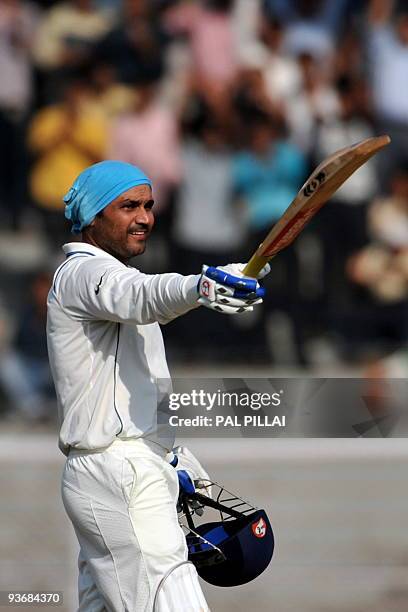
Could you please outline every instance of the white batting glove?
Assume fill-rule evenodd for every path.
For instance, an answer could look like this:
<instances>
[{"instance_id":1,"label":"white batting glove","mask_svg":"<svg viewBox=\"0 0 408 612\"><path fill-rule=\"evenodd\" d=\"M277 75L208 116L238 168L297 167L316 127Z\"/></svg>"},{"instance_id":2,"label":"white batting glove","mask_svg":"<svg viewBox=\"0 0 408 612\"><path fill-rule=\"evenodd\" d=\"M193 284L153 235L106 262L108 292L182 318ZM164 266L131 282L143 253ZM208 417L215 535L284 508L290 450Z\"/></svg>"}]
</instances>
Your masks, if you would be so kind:
<instances>
[{"instance_id":1,"label":"white batting glove","mask_svg":"<svg viewBox=\"0 0 408 612\"><path fill-rule=\"evenodd\" d=\"M265 294L265 290L259 284L256 279L250 278L243 275L243 271L246 264L229 264L225 266L213 267L203 265L202 272L198 285L199 297L198 302L207 308L228 314L234 314L252 311L254 306L262 303L262 299ZM257 279L261 279L270 272L270 267L267 263L259 274Z\"/></svg>"}]
</instances>

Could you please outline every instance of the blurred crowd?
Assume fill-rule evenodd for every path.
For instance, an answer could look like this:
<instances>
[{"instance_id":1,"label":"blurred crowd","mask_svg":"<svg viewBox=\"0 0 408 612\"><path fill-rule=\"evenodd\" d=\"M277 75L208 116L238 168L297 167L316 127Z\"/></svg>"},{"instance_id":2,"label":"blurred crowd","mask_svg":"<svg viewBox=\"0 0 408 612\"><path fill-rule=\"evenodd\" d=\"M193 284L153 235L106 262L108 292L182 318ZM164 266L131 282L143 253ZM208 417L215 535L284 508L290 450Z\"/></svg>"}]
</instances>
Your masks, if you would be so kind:
<instances>
[{"instance_id":1,"label":"blurred crowd","mask_svg":"<svg viewBox=\"0 0 408 612\"><path fill-rule=\"evenodd\" d=\"M321 363L364 364L396 352L407 362L408 319L408 1L402 0L97 0L48 1L2 0L0 4L0 342L0 388L7 401L36 418L48 408L52 394L46 360L44 301L53 271L60 260L60 244L74 239L64 218L62 198L79 171L102 159L119 159L141 166L154 184L156 227L146 252L134 265L146 272L199 273L202 263L218 265L232 261L245 261L285 210L314 166L334 151L368 137L388 133L393 143L350 178L291 247L277 256L267 281L268 296L261 314L232 319L199 309L164 328L171 363L280 364L306 367Z\"/></svg>"}]
</instances>

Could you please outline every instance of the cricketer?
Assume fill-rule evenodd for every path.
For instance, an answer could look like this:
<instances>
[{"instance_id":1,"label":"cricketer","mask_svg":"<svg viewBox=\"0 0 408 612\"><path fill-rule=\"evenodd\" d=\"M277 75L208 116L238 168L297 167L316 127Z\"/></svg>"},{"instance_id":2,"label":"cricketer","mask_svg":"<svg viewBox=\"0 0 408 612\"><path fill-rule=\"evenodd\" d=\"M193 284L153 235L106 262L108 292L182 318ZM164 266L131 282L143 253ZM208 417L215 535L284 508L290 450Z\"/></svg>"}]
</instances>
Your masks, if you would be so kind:
<instances>
[{"instance_id":1,"label":"cricketer","mask_svg":"<svg viewBox=\"0 0 408 612\"><path fill-rule=\"evenodd\" d=\"M157 381L170 380L160 326L201 305L228 314L246 312L262 302L263 290L257 280L242 276L243 264L229 264L220 268L204 266L200 274L188 276L172 273L147 275L128 265L129 259L143 253L154 223L152 184L140 169L120 161L104 161L89 167L79 175L65 197L65 215L72 223L72 233L82 234L81 241L63 245L66 260L56 270L49 294L47 332L50 363L58 400L60 425L59 446L67 457L62 479L62 499L80 544L78 589L80 612L204 612L209 610L199 583L195 566L188 562L186 541L178 522L176 506L180 488L193 488L208 476L193 454L183 447L172 448L174 441L157 435ZM260 279L270 270L268 265L259 274Z\"/></svg>"}]
</instances>

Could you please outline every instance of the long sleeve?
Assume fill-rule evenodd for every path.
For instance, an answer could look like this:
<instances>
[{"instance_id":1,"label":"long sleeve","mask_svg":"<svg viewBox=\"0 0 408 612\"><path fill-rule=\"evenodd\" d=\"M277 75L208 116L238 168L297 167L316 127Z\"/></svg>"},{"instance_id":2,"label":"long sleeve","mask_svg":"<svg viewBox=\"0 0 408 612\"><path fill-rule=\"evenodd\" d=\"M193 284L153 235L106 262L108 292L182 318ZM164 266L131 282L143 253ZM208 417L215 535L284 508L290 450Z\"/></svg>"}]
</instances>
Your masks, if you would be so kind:
<instances>
[{"instance_id":1,"label":"long sleeve","mask_svg":"<svg viewBox=\"0 0 408 612\"><path fill-rule=\"evenodd\" d=\"M79 320L105 320L123 323L146 324L157 322L164 324L198 306L197 301L197 291L198 275L185 276L174 273L148 275L115 261L112 257L97 257L81 255L67 260L58 270L54 278L53 290L56 298L67 313L73 318Z\"/></svg>"}]
</instances>

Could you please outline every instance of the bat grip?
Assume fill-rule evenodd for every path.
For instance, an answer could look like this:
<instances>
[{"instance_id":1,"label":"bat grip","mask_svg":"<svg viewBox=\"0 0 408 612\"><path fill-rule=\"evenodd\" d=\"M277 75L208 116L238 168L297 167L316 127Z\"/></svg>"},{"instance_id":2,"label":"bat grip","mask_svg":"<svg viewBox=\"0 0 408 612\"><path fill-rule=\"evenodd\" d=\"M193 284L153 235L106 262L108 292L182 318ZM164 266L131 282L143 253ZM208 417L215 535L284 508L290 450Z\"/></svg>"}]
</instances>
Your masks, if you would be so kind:
<instances>
[{"instance_id":1,"label":"bat grip","mask_svg":"<svg viewBox=\"0 0 408 612\"><path fill-rule=\"evenodd\" d=\"M257 278L260 271L266 264L269 260L269 258L258 255L254 254L251 258L243 270L243 274L248 277Z\"/></svg>"}]
</instances>

